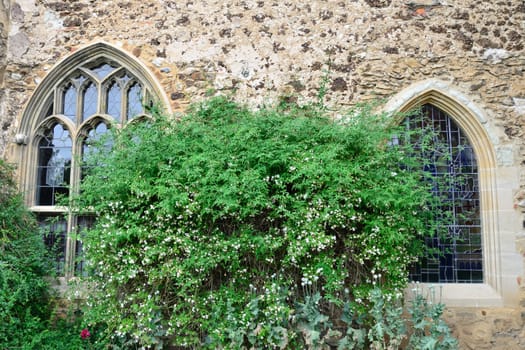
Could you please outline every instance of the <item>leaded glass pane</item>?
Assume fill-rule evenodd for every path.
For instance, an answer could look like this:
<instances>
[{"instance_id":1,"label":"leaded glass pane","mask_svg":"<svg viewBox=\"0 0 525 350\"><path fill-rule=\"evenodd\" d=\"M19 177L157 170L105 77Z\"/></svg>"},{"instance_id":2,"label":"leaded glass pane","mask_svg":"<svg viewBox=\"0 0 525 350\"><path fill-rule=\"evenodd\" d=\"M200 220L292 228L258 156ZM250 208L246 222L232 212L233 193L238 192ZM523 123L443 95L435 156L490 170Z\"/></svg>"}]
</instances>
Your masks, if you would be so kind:
<instances>
[{"instance_id":1,"label":"leaded glass pane","mask_svg":"<svg viewBox=\"0 0 525 350\"><path fill-rule=\"evenodd\" d=\"M100 65L92 69L92 70L99 79L101 80L110 75L110 74L117 68L107 63L104 63Z\"/></svg>"},{"instance_id":2,"label":"leaded glass pane","mask_svg":"<svg viewBox=\"0 0 525 350\"><path fill-rule=\"evenodd\" d=\"M115 120L119 121L121 117L122 99L122 92L120 87L117 82L113 82L109 89L108 88L107 96L106 113L112 116Z\"/></svg>"},{"instance_id":3,"label":"leaded glass pane","mask_svg":"<svg viewBox=\"0 0 525 350\"><path fill-rule=\"evenodd\" d=\"M72 154L72 144L69 132L62 125L57 123L51 128L45 131L44 136L39 143L38 154L38 165L37 196L36 201L37 205L56 205L57 195L66 195L69 193L68 186L70 183L70 173Z\"/></svg>"},{"instance_id":4,"label":"leaded glass pane","mask_svg":"<svg viewBox=\"0 0 525 350\"><path fill-rule=\"evenodd\" d=\"M108 129L107 125L102 122L100 122L95 128L91 129L88 133L88 137L84 140L82 148L83 156L83 160L90 156L94 152L96 144L100 142L102 136L106 133Z\"/></svg>"},{"instance_id":5,"label":"leaded glass pane","mask_svg":"<svg viewBox=\"0 0 525 350\"><path fill-rule=\"evenodd\" d=\"M80 188L79 184L86 175L88 169L84 161L100 147L110 149L112 145L108 123L104 116L96 117L97 113L104 113L111 116L119 124L123 124L128 120L143 113L142 101L145 90L140 80L118 64L109 60L98 59L94 62L89 62L65 74L60 84L45 96L45 100L40 101L41 109L37 118L44 120L58 114L73 121L71 129L67 129L71 123L57 120L36 133L43 136L38 140L35 188L34 195L34 204L40 212L47 205L52 213L37 213L45 244L52 250L55 256L57 272L61 275L68 275L75 270L77 274L84 275L85 271L82 256L83 245L81 239L86 228L91 227L95 217L87 216L78 216L73 213L63 215L55 214L62 209L58 206L64 203L61 198L67 199L70 192L69 187ZM72 256L76 253L75 266L66 265L66 250L74 247L75 251L67 251L67 263L73 262ZM71 172L72 163L80 167ZM65 243L77 239L76 245ZM90 167L105 165L88 163Z\"/></svg>"},{"instance_id":6,"label":"leaded glass pane","mask_svg":"<svg viewBox=\"0 0 525 350\"><path fill-rule=\"evenodd\" d=\"M481 227L477 161L475 154L466 136L452 118L442 111L432 105L424 105L422 109L422 119L412 118L409 123L411 128L429 128L435 139L436 149L432 154L425 154L428 162L425 168L436 180L433 186L435 195L445 199L440 211L450 213L452 218L446 228L446 237L430 237L426 239L427 246L434 249L435 253L421 259L420 264L414 267L411 273L411 278L420 282L435 283L483 283L482 231ZM437 178L447 178L445 187L439 182Z\"/></svg>"},{"instance_id":7,"label":"leaded glass pane","mask_svg":"<svg viewBox=\"0 0 525 350\"><path fill-rule=\"evenodd\" d=\"M51 253L54 259L56 272L60 274L64 272L66 252L67 222L63 217L50 214L38 214L37 219L44 242L46 246Z\"/></svg>"},{"instance_id":8,"label":"leaded glass pane","mask_svg":"<svg viewBox=\"0 0 525 350\"><path fill-rule=\"evenodd\" d=\"M77 90L75 86L70 83L66 89L65 89L63 97L63 114L71 119L71 120L76 121L77 107Z\"/></svg>"},{"instance_id":9,"label":"leaded glass pane","mask_svg":"<svg viewBox=\"0 0 525 350\"><path fill-rule=\"evenodd\" d=\"M142 98L142 88L138 83L134 83L128 91L127 98L127 117L129 121L136 116L143 113Z\"/></svg>"},{"instance_id":10,"label":"leaded glass pane","mask_svg":"<svg viewBox=\"0 0 525 350\"><path fill-rule=\"evenodd\" d=\"M83 109L82 120L84 121L92 115L96 114L98 105L98 94L97 87L91 81L85 90L84 89L83 96L83 106L82 104Z\"/></svg>"},{"instance_id":11,"label":"leaded glass pane","mask_svg":"<svg viewBox=\"0 0 525 350\"><path fill-rule=\"evenodd\" d=\"M109 149L111 145L110 141L106 139L102 141L101 138L107 133L108 129L107 125L101 122L88 132L88 135L82 144L82 157L83 163L85 163L89 158L97 149L97 147L101 141L105 142L104 147ZM85 176L88 167L84 164L81 169L81 179Z\"/></svg>"}]
</instances>

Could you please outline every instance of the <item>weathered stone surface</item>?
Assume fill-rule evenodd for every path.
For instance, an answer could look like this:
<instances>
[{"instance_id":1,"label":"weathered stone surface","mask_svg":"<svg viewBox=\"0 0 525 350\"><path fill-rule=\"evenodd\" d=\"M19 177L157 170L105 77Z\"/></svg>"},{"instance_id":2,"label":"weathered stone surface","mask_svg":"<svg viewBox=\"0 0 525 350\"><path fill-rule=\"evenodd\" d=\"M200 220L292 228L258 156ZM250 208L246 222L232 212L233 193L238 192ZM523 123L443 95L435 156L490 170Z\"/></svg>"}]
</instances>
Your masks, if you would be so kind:
<instances>
[{"instance_id":1,"label":"weathered stone surface","mask_svg":"<svg viewBox=\"0 0 525 350\"><path fill-rule=\"evenodd\" d=\"M9 37L9 52L14 60L19 59L28 51L30 45L30 41L27 35L23 32L17 32L17 33Z\"/></svg>"},{"instance_id":2,"label":"weathered stone surface","mask_svg":"<svg viewBox=\"0 0 525 350\"><path fill-rule=\"evenodd\" d=\"M496 156L502 166L515 166L520 172L520 187L525 188L525 64L524 36L525 6L522 0L495 1L463 0L454 1L436 0L395 1L387 0L264 1L248 0L165 1L149 0L103 1L84 0L66 1L0 0L0 156L14 135L21 112L37 85L57 62L82 47L98 40L103 40L127 52L147 67L162 87L174 110L184 109L190 101L198 101L212 92L227 93L235 91L234 97L255 106L284 98L301 103L317 99L319 88L326 82L327 94L324 101L331 107L345 107L380 97L386 99L414 83L431 79L449 82L468 97L486 116L484 123L500 128L493 132ZM477 310L452 310L449 320L462 340L462 347L468 349L525 347L523 325L520 310L487 309L484 316Z\"/></svg>"},{"instance_id":3,"label":"weathered stone surface","mask_svg":"<svg viewBox=\"0 0 525 350\"><path fill-rule=\"evenodd\" d=\"M452 326L454 335L458 337L461 349L522 349L525 344L525 339L523 336L524 328L524 323L518 311L511 309L499 308L485 309L481 310L473 308L453 309L449 309L445 312L444 317Z\"/></svg>"}]
</instances>

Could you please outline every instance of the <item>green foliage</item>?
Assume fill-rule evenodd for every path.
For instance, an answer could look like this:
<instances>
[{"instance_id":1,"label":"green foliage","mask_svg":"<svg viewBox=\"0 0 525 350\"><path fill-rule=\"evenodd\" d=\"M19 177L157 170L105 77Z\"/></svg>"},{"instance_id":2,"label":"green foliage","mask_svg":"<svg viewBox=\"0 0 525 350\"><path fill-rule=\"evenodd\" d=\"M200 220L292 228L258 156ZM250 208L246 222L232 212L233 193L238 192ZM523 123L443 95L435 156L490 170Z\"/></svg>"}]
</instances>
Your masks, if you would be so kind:
<instances>
[{"instance_id":1,"label":"green foliage","mask_svg":"<svg viewBox=\"0 0 525 350\"><path fill-rule=\"evenodd\" d=\"M50 265L43 242L34 219L24 206L21 197L17 192L12 176L12 169L0 159L0 303L0 348L6 348L18 346L25 340L29 338L42 327L42 320L47 318L49 313L49 302L48 283L42 278L50 273Z\"/></svg>"},{"instance_id":2,"label":"green foliage","mask_svg":"<svg viewBox=\"0 0 525 350\"><path fill-rule=\"evenodd\" d=\"M369 300L369 309L364 311L354 307L348 301L343 309L341 320L346 328L344 332L333 329L331 323L317 322L328 317L322 314L319 308L319 295L316 296L317 302L310 305L311 310L306 313L309 325L317 324L319 327L300 327L306 340L315 338L317 342L310 344L305 341L309 349L328 349L328 346L337 347L338 350L354 349L391 350L395 349L418 350L453 350L458 348L458 342L451 336L449 328L441 318L444 307L433 295L429 298L416 289L408 306L404 308L402 304L401 294L394 295L384 294L380 288L376 287L370 291ZM405 310L409 313L409 317L404 317Z\"/></svg>"},{"instance_id":3,"label":"green foliage","mask_svg":"<svg viewBox=\"0 0 525 350\"><path fill-rule=\"evenodd\" d=\"M407 268L423 253L422 237L434 233L428 208L434 201L419 159L409 145L389 146L392 136L400 133L385 116L373 114L368 106L360 106L339 120L330 119L321 108L308 107L251 111L225 98L214 98L196 106L184 117L174 120L157 115L145 122L132 124L111 134L112 150L95 153L90 173L84 181L76 210L98 215L96 225L84 237L84 246L91 272L87 319L90 324L105 326L107 339L113 342L161 347L172 343L182 347L235 348L300 348L319 344L322 333L350 301L356 310L368 310L371 291L380 285L385 295L392 297L407 284ZM375 330L364 339L358 328L347 341L360 344L381 340L382 335L395 338L387 328L395 326L377 321ZM310 318L314 305L324 311ZM385 315L371 313L376 321ZM102 140L106 148L109 140Z\"/></svg>"},{"instance_id":4,"label":"green foliage","mask_svg":"<svg viewBox=\"0 0 525 350\"><path fill-rule=\"evenodd\" d=\"M442 350L455 349L458 347L457 340L452 337L448 325L441 319L444 309L444 305L437 301L434 288L431 287L427 296L423 295L419 289L413 289L413 294L409 311L411 317L412 333L409 340L408 349Z\"/></svg>"},{"instance_id":5,"label":"green foliage","mask_svg":"<svg viewBox=\"0 0 525 350\"><path fill-rule=\"evenodd\" d=\"M80 324L78 320L70 321L60 319L56 313L55 296L52 292L48 281L54 272L53 260L45 246L42 237L35 219L24 205L21 196L17 193L15 184L13 180L12 168L0 159L0 321L0 349L21 349L25 350L36 349L84 349L85 344L80 341Z\"/></svg>"},{"instance_id":6,"label":"green foliage","mask_svg":"<svg viewBox=\"0 0 525 350\"><path fill-rule=\"evenodd\" d=\"M297 327L303 337L305 345L309 348L318 348L322 345L321 338L321 332L330 327L330 321L328 316L321 313L319 309L319 304L322 298L319 292L312 295L306 295L304 303L296 302L296 317Z\"/></svg>"},{"instance_id":7,"label":"green foliage","mask_svg":"<svg viewBox=\"0 0 525 350\"><path fill-rule=\"evenodd\" d=\"M44 350L67 349L76 350L85 349L85 342L83 342L79 335L81 329L79 322L72 322L65 320L59 319L53 324L48 324L39 331L26 338L25 341L21 347L21 349L35 349Z\"/></svg>"}]
</instances>

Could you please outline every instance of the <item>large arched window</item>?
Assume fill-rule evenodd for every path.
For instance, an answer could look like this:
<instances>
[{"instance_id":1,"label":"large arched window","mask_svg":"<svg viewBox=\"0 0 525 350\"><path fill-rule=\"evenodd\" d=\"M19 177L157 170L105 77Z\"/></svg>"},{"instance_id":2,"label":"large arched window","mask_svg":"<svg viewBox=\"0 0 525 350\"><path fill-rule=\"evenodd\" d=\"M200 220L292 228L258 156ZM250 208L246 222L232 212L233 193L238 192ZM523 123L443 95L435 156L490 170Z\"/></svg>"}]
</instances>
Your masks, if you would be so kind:
<instances>
[{"instance_id":1,"label":"large arched window","mask_svg":"<svg viewBox=\"0 0 525 350\"><path fill-rule=\"evenodd\" d=\"M475 153L468 139L463 131L450 116L438 108L430 104L426 104L421 107L421 113L414 117L406 119L407 127L411 129L421 129L432 136L431 140L432 146L424 155L426 159L425 170L430 174L434 182L432 188L434 194L443 200L439 215L446 213L450 214L445 229L445 236L436 235L425 240L432 253L422 258L419 264L415 266L411 274L411 279L421 282L432 283L483 283L483 254L480 209L480 203L477 162Z\"/></svg>"},{"instance_id":2,"label":"large arched window","mask_svg":"<svg viewBox=\"0 0 525 350\"><path fill-rule=\"evenodd\" d=\"M141 65L125 53L104 43L97 43L77 52L57 65L39 85L24 112L21 122L20 135L26 135L27 143L22 150L20 159L21 169L21 186L26 194L26 201L37 217L44 235L44 242L53 249L56 255L57 270L61 275L70 276L77 272L82 273L82 263L75 258L81 253L81 243L77 239L83 228L91 225L93 219L88 216L74 216L64 206L60 198L67 197L77 189L83 175L82 159L92 151L92 145L110 128L120 128L130 121L145 115L144 106L160 99L163 95L152 81L151 76Z\"/></svg>"}]
</instances>

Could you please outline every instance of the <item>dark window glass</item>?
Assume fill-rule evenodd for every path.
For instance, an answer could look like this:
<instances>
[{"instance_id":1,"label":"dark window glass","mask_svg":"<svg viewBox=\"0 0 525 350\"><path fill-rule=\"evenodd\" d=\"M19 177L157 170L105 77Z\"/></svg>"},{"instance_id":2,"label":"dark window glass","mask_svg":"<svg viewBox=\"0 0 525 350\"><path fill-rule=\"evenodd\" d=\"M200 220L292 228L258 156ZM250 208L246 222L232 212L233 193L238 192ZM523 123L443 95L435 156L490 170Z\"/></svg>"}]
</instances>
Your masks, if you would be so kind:
<instances>
[{"instance_id":1,"label":"dark window glass","mask_svg":"<svg viewBox=\"0 0 525 350\"><path fill-rule=\"evenodd\" d=\"M142 98L142 91L141 87L138 83L134 83L128 91L127 96L127 117L129 121L136 116L143 113Z\"/></svg>"},{"instance_id":2,"label":"dark window glass","mask_svg":"<svg viewBox=\"0 0 525 350\"><path fill-rule=\"evenodd\" d=\"M44 117L46 117L50 116L54 114L54 103L52 101L52 97L48 100L49 106L46 110Z\"/></svg>"},{"instance_id":3,"label":"dark window glass","mask_svg":"<svg viewBox=\"0 0 525 350\"><path fill-rule=\"evenodd\" d=\"M106 113L112 116L116 121L120 121L121 116L122 100L122 92L120 87L117 82L113 82L108 89L107 96Z\"/></svg>"},{"instance_id":4,"label":"dark window glass","mask_svg":"<svg viewBox=\"0 0 525 350\"><path fill-rule=\"evenodd\" d=\"M434 106L423 105L421 118L412 118L409 122L410 128L424 128L431 131L434 136L433 142L437 145L431 153L425 155L428 162L425 168L435 179L447 177L446 186L434 179L432 192L444 199L441 213L448 211L452 217L450 224L446 227L446 237L432 237L426 239L427 246L435 249L435 253L421 259L420 263L412 269L411 278L417 281L429 283L441 283L445 282L460 283L479 283L483 281L482 237L480 215L480 206L477 163L475 154L466 136L450 116Z\"/></svg>"},{"instance_id":5,"label":"dark window glass","mask_svg":"<svg viewBox=\"0 0 525 350\"><path fill-rule=\"evenodd\" d=\"M36 201L37 205L55 205L57 200L56 196L60 194L66 196L69 192L68 187L70 183L70 174L72 154L72 142L68 130L58 123L44 132L44 136L39 143L38 154L38 165L37 196Z\"/></svg>"},{"instance_id":6,"label":"dark window glass","mask_svg":"<svg viewBox=\"0 0 525 350\"><path fill-rule=\"evenodd\" d=\"M50 214L38 214L37 217L44 242L54 258L56 271L60 274L64 272L66 252L67 221L63 217Z\"/></svg>"},{"instance_id":7,"label":"dark window glass","mask_svg":"<svg viewBox=\"0 0 525 350\"><path fill-rule=\"evenodd\" d=\"M97 88L91 81L85 89L83 93L83 100L82 111L83 109L82 119L83 121L93 115L97 112L98 102L98 93Z\"/></svg>"}]
</instances>

